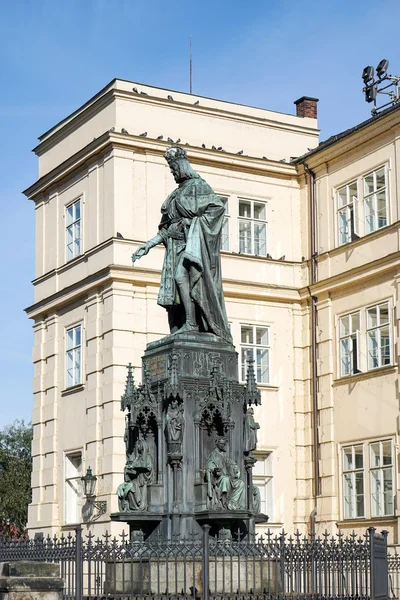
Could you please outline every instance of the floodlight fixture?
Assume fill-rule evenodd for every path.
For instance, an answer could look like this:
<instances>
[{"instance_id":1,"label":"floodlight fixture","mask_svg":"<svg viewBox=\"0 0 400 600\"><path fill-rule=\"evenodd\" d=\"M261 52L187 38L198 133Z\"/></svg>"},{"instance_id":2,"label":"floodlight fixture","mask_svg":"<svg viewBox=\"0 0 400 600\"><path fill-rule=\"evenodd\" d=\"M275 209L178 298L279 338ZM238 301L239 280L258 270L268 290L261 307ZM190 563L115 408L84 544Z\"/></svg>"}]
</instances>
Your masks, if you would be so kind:
<instances>
[{"instance_id":1,"label":"floodlight fixture","mask_svg":"<svg viewBox=\"0 0 400 600\"><path fill-rule=\"evenodd\" d=\"M374 83L371 85L366 87L365 90L365 98L366 102L370 103L371 102L375 102L377 94L377 85L378 84Z\"/></svg>"},{"instance_id":2,"label":"floodlight fixture","mask_svg":"<svg viewBox=\"0 0 400 600\"><path fill-rule=\"evenodd\" d=\"M389 62L387 59L382 59L376 68L376 73L379 79L382 79L388 70Z\"/></svg>"},{"instance_id":3,"label":"floodlight fixture","mask_svg":"<svg viewBox=\"0 0 400 600\"><path fill-rule=\"evenodd\" d=\"M362 78L365 84L374 79L374 67L372 66L366 66L363 70L362 74Z\"/></svg>"}]
</instances>

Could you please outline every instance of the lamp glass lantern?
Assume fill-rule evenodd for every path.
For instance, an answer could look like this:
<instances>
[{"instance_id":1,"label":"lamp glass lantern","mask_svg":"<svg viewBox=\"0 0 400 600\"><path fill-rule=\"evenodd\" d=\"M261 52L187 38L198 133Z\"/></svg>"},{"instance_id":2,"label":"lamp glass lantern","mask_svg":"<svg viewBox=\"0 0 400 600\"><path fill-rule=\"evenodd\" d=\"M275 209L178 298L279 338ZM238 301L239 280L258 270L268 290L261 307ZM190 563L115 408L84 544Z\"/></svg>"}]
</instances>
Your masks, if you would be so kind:
<instances>
[{"instance_id":1,"label":"lamp glass lantern","mask_svg":"<svg viewBox=\"0 0 400 600\"><path fill-rule=\"evenodd\" d=\"M83 477L81 479L83 483L83 490L84 494L87 498L91 498L95 497L95 491L97 479L98 478L94 475L93 475L91 467L88 467L87 470L86 475Z\"/></svg>"}]
</instances>

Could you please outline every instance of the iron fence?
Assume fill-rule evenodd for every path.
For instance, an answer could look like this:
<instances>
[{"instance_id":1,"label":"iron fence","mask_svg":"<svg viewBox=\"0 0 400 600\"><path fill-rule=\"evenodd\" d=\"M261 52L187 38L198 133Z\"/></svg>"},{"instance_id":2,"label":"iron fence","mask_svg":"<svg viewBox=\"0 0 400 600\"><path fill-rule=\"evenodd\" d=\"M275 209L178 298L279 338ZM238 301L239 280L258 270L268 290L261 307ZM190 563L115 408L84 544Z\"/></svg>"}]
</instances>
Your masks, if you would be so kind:
<instances>
[{"instance_id":1,"label":"iron fence","mask_svg":"<svg viewBox=\"0 0 400 600\"><path fill-rule=\"evenodd\" d=\"M209 535L209 527L204 525L202 535L192 535L186 538L177 537L168 541L158 538L139 542L131 541L125 533L116 538L106 534L101 538L82 535L82 529L78 527L74 536L70 535L45 539L0 541L0 562L23 561L41 561L58 563L65 583L64 600L126 600L130 599L145 600L263 600L318 599L385 600L388 596L388 572L391 597L396 599L400 581L393 578L393 573L400 573L400 554L389 555L389 573L388 565L386 532L379 534L371 527L363 537L352 534L346 537L340 533L333 537L326 533L321 536L267 532L262 536L234 540L216 539Z\"/></svg>"},{"instance_id":2,"label":"iron fence","mask_svg":"<svg viewBox=\"0 0 400 600\"><path fill-rule=\"evenodd\" d=\"M388 551L388 576L389 598L398 600L400 597L400 548L397 546L389 546Z\"/></svg>"}]
</instances>

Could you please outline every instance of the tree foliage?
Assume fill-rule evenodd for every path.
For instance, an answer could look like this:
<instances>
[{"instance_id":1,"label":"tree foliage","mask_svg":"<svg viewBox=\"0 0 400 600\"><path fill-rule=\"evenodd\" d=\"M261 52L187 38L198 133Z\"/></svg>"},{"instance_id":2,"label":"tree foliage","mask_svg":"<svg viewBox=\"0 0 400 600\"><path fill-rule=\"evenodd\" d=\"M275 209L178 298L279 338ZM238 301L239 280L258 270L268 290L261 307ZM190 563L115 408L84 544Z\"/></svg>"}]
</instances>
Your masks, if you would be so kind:
<instances>
[{"instance_id":1,"label":"tree foliage","mask_svg":"<svg viewBox=\"0 0 400 600\"><path fill-rule=\"evenodd\" d=\"M13 424L0 428L0 520L13 524L22 531L25 527L27 522L28 505L31 500L31 483L32 461L31 454L32 428L31 424L27 424L22 420L16 420Z\"/></svg>"}]
</instances>

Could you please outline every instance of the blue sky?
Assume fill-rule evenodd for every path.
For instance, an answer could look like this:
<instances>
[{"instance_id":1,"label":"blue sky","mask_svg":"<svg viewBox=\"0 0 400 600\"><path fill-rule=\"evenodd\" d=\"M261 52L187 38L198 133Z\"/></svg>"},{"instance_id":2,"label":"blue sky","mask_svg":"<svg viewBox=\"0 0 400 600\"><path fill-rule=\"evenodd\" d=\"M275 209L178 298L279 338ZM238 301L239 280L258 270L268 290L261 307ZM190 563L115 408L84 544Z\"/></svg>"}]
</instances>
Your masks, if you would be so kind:
<instances>
[{"instance_id":1,"label":"blue sky","mask_svg":"<svg viewBox=\"0 0 400 600\"><path fill-rule=\"evenodd\" d=\"M318 97L321 140L370 117L370 107L363 100L361 73L366 64L376 65L382 57L390 60L390 72L400 75L400 60L397 35L391 25L400 21L400 2L396 0L301 0L204 0L195 2L190 0L61 0L1 0L0 5L0 129L2 137L0 164L0 182L2 275L0 289L3 340L0 346L0 426L10 423L16 418L30 419L32 401L31 386L32 372L31 361L32 329L23 309L33 302L33 290L30 282L34 277L34 208L21 193L37 177L37 160L30 150L36 145L37 137L79 106L115 77L183 91L189 90L189 35L193 36L193 91L198 94L294 114L293 101L303 95Z\"/></svg>"}]
</instances>

